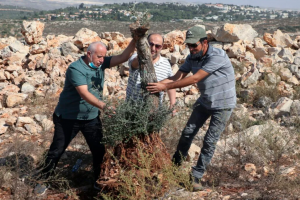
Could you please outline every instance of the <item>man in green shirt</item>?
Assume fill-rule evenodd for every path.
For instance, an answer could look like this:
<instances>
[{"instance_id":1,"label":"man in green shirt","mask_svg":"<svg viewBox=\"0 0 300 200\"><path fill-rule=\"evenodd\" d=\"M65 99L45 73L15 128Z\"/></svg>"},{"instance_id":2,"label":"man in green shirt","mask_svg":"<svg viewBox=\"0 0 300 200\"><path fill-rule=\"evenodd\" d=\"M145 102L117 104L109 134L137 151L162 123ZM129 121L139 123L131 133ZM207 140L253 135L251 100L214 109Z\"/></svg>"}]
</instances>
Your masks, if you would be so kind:
<instances>
[{"instance_id":1,"label":"man in green shirt","mask_svg":"<svg viewBox=\"0 0 300 200\"><path fill-rule=\"evenodd\" d=\"M42 172L42 178L48 178L55 168L61 156L71 141L77 134L80 130L82 132L91 151L93 158L94 177L96 181L100 173L100 166L102 162L105 151L104 145L101 144L102 134L102 125L99 116L100 112L99 109L103 110L106 109L106 105L102 100L102 94L104 81L105 69L122 63L128 60L135 48L135 39L133 39L126 49L119 55L110 57L106 57L107 50L105 45L100 42L95 42L90 44L87 50L87 55L80 58L76 61L70 64L67 70L66 75L65 84L58 103L53 115L53 120L55 127L53 140L45 160L45 166ZM35 188L35 194L43 194L47 189L47 185L38 184Z\"/></svg>"}]
</instances>

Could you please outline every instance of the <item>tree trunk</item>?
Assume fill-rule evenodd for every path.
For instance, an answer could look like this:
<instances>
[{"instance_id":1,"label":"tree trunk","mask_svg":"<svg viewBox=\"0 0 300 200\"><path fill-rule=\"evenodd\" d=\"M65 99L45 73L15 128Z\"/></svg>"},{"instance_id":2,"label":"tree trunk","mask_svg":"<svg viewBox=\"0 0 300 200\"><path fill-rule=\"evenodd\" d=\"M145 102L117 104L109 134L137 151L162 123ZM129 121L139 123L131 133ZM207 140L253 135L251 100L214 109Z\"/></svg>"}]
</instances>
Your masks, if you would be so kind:
<instances>
[{"instance_id":1,"label":"tree trunk","mask_svg":"<svg viewBox=\"0 0 300 200\"><path fill-rule=\"evenodd\" d=\"M147 40L146 33L149 29L149 25L139 26L141 25L137 22L130 25L130 29L132 34L134 35L138 35L139 39L136 44L137 51L138 57L139 67L141 78L141 87L144 91L144 93L148 94L146 87L149 83L153 82L157 82L157 79L154 67L152 61L152 57L150 48L149 44ZM155 96L159 98L159 93L156 93Z\"/></svg>"}]
</instances>

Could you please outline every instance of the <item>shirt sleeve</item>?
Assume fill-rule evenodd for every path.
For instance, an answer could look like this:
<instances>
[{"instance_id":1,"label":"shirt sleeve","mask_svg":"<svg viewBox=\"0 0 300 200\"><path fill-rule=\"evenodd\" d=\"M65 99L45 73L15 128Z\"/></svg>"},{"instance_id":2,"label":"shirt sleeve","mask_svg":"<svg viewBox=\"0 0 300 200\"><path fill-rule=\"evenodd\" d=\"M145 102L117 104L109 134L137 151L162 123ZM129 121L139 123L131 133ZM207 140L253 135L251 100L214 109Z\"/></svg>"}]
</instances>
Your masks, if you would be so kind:
<instances>
[{"instance_id":1,"label":"shirt sleeve","mask_svg":"<svg viewBox=\"0 0 300 200\"><path fill-rule=\"evenodd\" d=\"M74 67L72 66L70 66L67 71L66 73L66 77L74 87L76 87L82 85L87 85L87 82L85 74L84 74L80 71Z\"/></svg>"},{"instance_id":2,"label":"shirt sleeve","mask_svg":"<svg viewBox=\"0 0 300 200\"><path fill-rule=\"evenodd\" d=\"M192 66L189 60L189 57L191 56L188 56L185 61L183 65L179 68L179 72L180 71L187 73L191 72L191 66Z\"/></svg>"},{"instance_id":3,"label":"shirt sleeve","mask_svg":"<svg viewBox=\"0 0 300 200\"><path fill-rule=\"evenodd\" d=\"M129 58L128 62L129 68L131 71L137 70L136 69L132 69L131 65L133 60L137 57L137 53L135 53Z\"/></svg>"},{"instance_id":4,"label":"shirt sleeve","mask_svg":"<svg viewBox=\"0 0 300 200\"><path fill-rule=\"evenodd\" d=\"M111 55L110 57L104 57L104 61L102 65L102 68L105 69L110 67L111 57L112 59Z\"/></svg>"}]
</instances>

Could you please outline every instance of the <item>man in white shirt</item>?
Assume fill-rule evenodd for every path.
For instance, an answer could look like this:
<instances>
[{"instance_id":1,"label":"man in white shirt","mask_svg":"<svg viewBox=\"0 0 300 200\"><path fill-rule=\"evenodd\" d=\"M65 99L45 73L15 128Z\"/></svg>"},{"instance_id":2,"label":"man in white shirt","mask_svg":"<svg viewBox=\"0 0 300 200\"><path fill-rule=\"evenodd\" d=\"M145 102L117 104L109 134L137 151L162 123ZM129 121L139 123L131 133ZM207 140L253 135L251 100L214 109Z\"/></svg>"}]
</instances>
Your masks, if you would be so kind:
<instances>
[{"instance_id":1,"label":"man in white shirt","mask_svg":"<svg viewBox=\"0 0 300 200\"><path fill-rule=\"evenodd\" d=\"M148 36L148 42L150 46L153 64L156 73L157 81L160 81L173 76L171 66L167 58L162 57L160 54L164 42L163 38L160 34L154 33ZM141 80L137 55L138 54L134 54L129 60L129 69L130 75L128 81L128 85L126 91L126 100L139 100L143 98L141 87ZM169 96L170 102L170 108L174 105L176 101L176 90L174 89L172 90L168 90L167 92ZM160 100L162 103L164 92L160 92Z\"/></svg>"}]
</instances>

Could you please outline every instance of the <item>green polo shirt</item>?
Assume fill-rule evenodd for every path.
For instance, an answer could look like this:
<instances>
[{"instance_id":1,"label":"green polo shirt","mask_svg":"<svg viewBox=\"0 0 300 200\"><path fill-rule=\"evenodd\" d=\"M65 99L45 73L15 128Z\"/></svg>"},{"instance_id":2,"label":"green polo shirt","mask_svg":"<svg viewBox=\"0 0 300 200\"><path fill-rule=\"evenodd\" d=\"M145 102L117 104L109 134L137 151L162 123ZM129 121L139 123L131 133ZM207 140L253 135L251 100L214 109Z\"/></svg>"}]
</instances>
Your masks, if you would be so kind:
<instances>
[{"instance_id":1,"label":"green polo shirt","mask_svg":"<svg viewBox=\"0 0 300 200\"><path fill-rule=\"evenodd\" d=\"M88 85L88 91L94 95L98 99L102 100L103 89L104 81L105 69L109 67L111 59L111 57L105 57L104 62L98 69L94 69L86 65L84 61L83 62L84 57L82 57L74 62L70 64L66 72L65 84L62 92L60 95L59 101L55 110L55 114L62 117L63 119L67 119L88 120L96 118L99 114L99 109L96 107L88 103L80 96L75 87L82 85Z\"/></svg>"}]
</instances>

